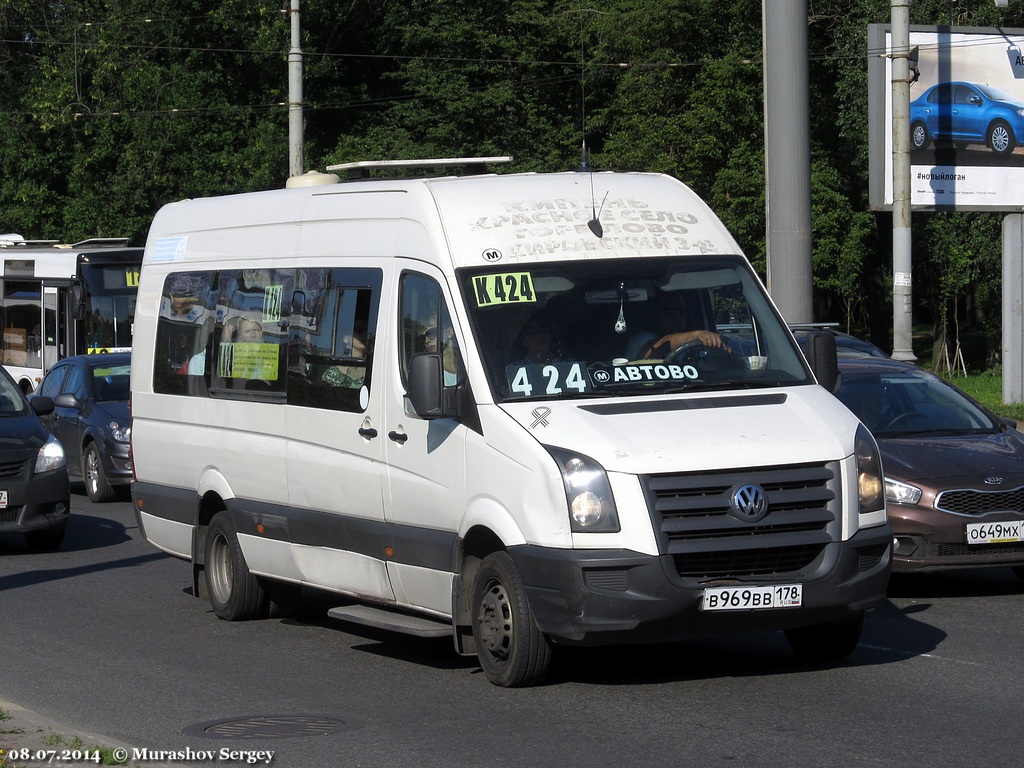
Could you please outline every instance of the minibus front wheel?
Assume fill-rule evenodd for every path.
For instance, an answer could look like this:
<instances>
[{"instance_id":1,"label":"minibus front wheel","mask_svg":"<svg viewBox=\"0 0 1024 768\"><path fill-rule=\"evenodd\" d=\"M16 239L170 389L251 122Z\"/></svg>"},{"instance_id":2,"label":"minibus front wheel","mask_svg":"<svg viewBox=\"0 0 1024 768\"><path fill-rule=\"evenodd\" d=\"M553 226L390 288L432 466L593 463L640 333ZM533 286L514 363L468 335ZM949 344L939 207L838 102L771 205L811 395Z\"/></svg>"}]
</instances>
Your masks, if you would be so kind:
<instances>
[{"instance_id":1,"label":"minibus front wheel","mask_svg":"<svg viewBox=\"0 0 1024 768\"><path fill-rule=\"evenodd\" d=\"M214 612L219 618L231 621L261 618L266 612L267 595L256 577L250 573L239 545L234 524L227 511L220 511L212 518L207 530L205 542L205 566L204 571L207 584L207 594Z\"/></svg>"},{"instance_id":2,"label":"minibus front wheel","mask_svg":"<svg viewBox=\"0 0 1024 768\"><path fill-rule=\"evenodd\" d=\"M472 593L473 629L478 656L483 670L492 684L504 687L525 687L538 684L545 678L550 665L552 650L549 641L538 629L521 579L509 555L504 550L487 555L481 563L474 580Z\"/></svg>"}]
</instances>

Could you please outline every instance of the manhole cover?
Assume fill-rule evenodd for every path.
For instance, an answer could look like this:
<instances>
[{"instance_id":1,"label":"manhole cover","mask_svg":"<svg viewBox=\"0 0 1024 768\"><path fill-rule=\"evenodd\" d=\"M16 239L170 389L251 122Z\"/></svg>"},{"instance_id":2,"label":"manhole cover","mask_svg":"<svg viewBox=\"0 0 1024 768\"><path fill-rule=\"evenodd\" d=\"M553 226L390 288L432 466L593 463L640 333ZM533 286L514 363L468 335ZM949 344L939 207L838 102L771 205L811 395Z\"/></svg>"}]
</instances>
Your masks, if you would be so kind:
<instances>
[{"instance_id":1,"label":"manhole cover","mask_svg":"<svg viewBox=\"0 0 1024 768\"><path fill-rule=\"evenodd\" d=\"M362 727L363 723L350 719L316 715L279 715L275 716L252 716L231 718L192 725L182 730L187 735L224 739L272 739L295 738L324 735L352 730Z\"/></svg>"}]
</instances>

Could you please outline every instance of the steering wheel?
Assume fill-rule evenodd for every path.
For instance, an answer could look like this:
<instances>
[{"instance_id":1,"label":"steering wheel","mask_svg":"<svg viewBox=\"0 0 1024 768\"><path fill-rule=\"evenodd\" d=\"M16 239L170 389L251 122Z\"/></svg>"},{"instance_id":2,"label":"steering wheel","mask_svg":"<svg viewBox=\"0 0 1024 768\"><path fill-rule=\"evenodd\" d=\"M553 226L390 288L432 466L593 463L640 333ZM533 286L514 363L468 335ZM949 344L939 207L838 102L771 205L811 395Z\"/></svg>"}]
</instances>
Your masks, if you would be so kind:
<instances>
[{"instance_id":1,"label":"steering wheel","mask_svg":"<svg viewBox=\"0 0 1024 768\"><path fill-rule=\"evenodd\" d=\"M898 415L893 418L881 428L884 431L895 429L898 425L904 425L916 420L921 421L928 420L926 415L913 411L909 411Z\"/></svg>"},{"instance_id":2,"label":"steering wheel","mask_svg":"<svg viewBox=\"0 0 1024 768\"><path fill-rule=\"evenodd\" d=\"M664 362L670 364L679 364L700 356L702 351L709 350L699 338L694 338L684 343L671 352L664 358Z\"/></svg>"},{"instance_id":3,"label":"steering wheel","mask_svg":"<svg viewBox=\"0 0 1024 768\"><path fill-rule=\"evenodd\" d=\"M743 369L745 367L742 359L726 348L708 347L698 337L686 342L668 354L664 359L665 364L684 364L688 362L697 362L705 372L718 372Z\"/></svg>"}]
</instances>

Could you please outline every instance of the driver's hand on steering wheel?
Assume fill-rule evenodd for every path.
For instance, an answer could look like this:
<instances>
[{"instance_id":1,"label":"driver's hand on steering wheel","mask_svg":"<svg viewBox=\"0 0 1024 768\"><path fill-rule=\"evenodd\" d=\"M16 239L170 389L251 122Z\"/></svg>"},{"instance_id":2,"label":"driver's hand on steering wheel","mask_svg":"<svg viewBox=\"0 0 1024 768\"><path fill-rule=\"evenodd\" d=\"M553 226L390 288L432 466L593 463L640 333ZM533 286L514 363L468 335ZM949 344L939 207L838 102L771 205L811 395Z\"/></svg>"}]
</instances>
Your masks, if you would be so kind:
<instances>
[{"instance_id":1,"label":"driver's hand on steering wheel","mask_svg":"<svg viewBox=\"0 0 1024 768\"><path fill-rule=\"evenodd\" d=\"M652 350L661 352L665 344L669 347L663 351L667 354L690 342L698 342L707 347L724 348L724 343L719 334L706 330L693 331L667 334L652 345Z\"/></svg>"}]
</instances>

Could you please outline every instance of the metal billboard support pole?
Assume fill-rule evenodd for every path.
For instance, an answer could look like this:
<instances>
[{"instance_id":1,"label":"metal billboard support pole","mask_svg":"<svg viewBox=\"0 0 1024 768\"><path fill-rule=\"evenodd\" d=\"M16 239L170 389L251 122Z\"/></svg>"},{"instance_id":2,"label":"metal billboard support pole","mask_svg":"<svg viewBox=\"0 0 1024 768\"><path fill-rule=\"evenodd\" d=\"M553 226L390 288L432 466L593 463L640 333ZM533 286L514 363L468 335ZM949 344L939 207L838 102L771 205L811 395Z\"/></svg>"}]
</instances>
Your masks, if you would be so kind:
<instances>
[{"instance_id":1,"label":"metal billboard support pole","mask_svg":"<svg viewBox=\"0 0 1024 768\"><path fill-rule=\"evenodd\" d=\"M892 99L893 173L893 348L892 357L898 360L916 361L912 346L912 297L911 176L909 122L910 87L909 0L891 0L892 26Z\"/></svg>"}]
</instances>

